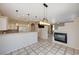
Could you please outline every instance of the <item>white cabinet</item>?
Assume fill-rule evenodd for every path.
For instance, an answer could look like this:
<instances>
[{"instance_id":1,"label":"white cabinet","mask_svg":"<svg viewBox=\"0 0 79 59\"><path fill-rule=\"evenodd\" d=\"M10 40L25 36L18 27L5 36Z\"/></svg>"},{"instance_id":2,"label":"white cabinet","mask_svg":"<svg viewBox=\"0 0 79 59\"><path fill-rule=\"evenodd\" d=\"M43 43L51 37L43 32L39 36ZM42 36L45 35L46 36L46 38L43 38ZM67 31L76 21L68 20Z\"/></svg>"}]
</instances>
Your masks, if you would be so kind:
<instances>
[{"instance_id":1,"label":"white cabinet","mask_svg":"<svg viewBox=\"0 0 79 59\"><path fill-rule=\"evenodd\" d=\"M7 26L8 22L7 21L7 17L1 17L0 15L0 30L7 30Z\"/></svg>"}]
</instances>

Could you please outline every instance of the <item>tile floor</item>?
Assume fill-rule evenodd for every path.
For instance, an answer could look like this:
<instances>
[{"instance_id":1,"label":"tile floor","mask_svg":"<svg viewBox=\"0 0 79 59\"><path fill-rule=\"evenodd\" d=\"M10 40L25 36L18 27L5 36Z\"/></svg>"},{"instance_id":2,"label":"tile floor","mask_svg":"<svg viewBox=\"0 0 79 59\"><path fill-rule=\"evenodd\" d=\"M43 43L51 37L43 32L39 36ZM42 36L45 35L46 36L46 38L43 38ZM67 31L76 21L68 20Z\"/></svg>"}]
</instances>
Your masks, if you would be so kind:
<instances>
[{"instance_id":1,"label":"tile floor","mask_svg":"<svg viewBox=\"0 0 79 59\"><path fill-rule=\"evenodd\" d=\"M12 52L11 52L6 55L79 55L79 51L65 46L55 43L50 42L46 40L40 40L40 41L29 46L25 47L22 48Z\"/></svg>"}]
</instances>

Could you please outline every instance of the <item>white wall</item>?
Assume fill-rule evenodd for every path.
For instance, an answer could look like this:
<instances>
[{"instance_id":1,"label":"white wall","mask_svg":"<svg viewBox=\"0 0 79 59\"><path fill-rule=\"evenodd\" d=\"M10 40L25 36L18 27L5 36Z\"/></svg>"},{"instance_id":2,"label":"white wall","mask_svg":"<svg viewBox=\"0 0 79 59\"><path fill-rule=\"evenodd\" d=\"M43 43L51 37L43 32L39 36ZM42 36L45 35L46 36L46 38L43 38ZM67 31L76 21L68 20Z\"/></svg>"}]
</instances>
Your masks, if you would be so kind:
<instances>
[{"instance_id":1,"label":"white wall","mask_svg":"<svg viewBox=\"0 0 79 59\"><path fill-rule=\"evenodd\" d=\"M0 30L7 30L7 23L8 25L7 18L6 17L0 17Z\"/></svg>"},{"instance_id":2,"label":"white wall","mask_svg":"<svg viewBox=\"0 0 79 59\"><path fill-rule=\"evenodd\" d=\"M38 36L37 32L29 32L25 33L19 33L5 34L1 34L0 37L0 54L4 54L8 53L17 49L19 49L26 46L30 45L37 42L38 38Z\"/></svg>"},{"instance_id":3,"label":"white wall","mask_svg":"<svg viewBox=\"0 0 79 59\"><path fill-rule=\"evenodd\" d=\"M75 19L75 21L70 23L66 23L65 26L60 27L59 26L57 30L54 31L57 32L67 33L67 39L68 43L63 45L65 45L76 49L79 49L79 19ZM53 41L61 44L62 44L64 43L62 43L55 41Z\"/></svg>"}]
</instances>

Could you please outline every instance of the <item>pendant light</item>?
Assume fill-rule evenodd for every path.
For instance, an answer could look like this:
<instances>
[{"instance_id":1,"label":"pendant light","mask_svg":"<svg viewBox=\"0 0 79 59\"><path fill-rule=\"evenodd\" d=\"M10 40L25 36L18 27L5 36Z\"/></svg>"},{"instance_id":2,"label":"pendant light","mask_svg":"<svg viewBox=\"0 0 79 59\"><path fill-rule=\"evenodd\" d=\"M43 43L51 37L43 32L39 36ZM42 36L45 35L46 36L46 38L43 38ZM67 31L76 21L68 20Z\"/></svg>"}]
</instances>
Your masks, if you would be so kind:
<instances>
[{"instance_id":1,"label":"pendant light","mask_svg":"<svg viewBox=\"0 0 79 59\"><path fill-rule=\"evenodd\" d=\"M48 22L47 15L47 9L48 5L45 3L43 3L44 9L44 15L43 22L47 22L46 23Z\"/></svg>"},{"instance_id":2,"label":"pendant light","mask_svg":"<svg viewBox=\"0 0 79 59\"><path fill-rule=\"evenodd\" d=\"M48 23L47 14L47 9L48 5L45 3L43 3L44 9L44 16L42 21L40 21L40 25L51 25Z\"/></svg>"}]
</instances>

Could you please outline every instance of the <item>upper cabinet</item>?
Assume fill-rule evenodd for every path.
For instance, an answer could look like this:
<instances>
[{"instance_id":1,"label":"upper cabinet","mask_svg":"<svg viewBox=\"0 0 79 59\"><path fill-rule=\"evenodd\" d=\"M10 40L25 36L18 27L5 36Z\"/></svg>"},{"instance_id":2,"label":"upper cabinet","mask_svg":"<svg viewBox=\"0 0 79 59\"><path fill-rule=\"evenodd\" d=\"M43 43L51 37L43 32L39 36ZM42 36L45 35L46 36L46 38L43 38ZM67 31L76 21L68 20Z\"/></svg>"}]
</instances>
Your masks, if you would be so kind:
<instances>
[{"instance_id":1,"label":"upper cabinet","mask_svg":"<svg viewBox=\"0 0 79 59\"><path fill-rule=\"evenodd\" d=\"M6 17L0 16L0 30L7 30L8 22L8 18Z\"/></svg>"}]
</instances>

